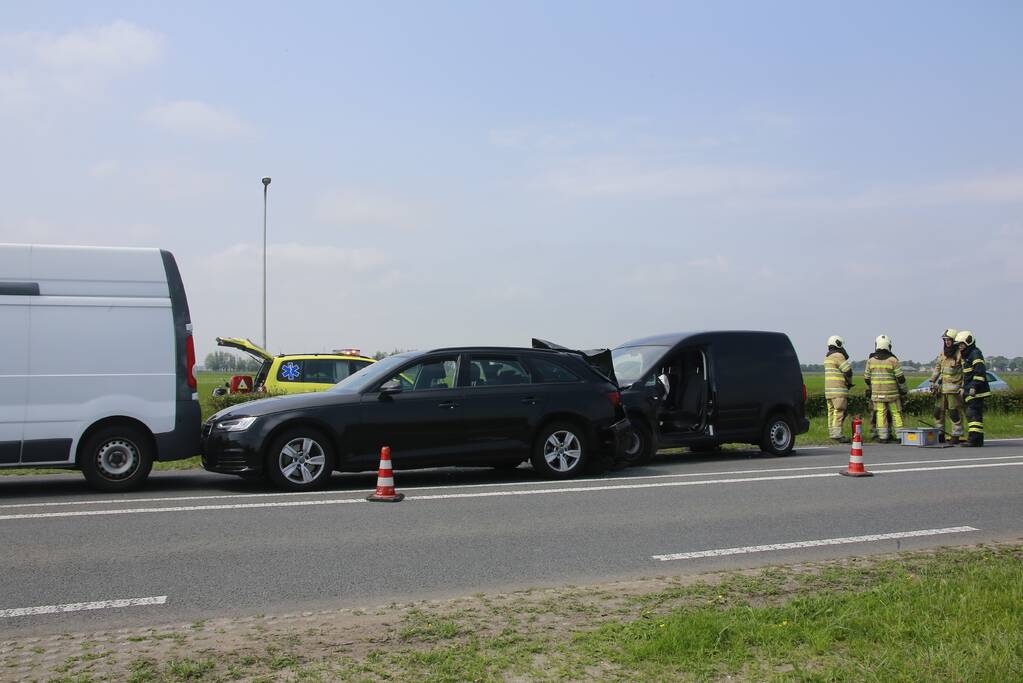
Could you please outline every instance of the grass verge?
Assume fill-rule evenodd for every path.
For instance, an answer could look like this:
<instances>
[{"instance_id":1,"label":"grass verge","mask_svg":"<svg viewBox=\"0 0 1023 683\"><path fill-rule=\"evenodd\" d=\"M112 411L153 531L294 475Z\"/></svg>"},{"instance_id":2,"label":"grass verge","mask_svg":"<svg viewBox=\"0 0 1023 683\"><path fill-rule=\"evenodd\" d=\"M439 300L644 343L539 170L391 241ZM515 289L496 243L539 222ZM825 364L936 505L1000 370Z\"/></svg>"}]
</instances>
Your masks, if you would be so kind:
<instances>
[{"instance_id":1,"label":"grass verge","mask_svg":"<svg viewBox=\"0 0 1023 683\"><path fill-rule=\"evenodd\" d=\"M322 612L291 617L200 621L168 632L147 631L140 637L111 634L69 634L41 648L35 640L0 642L0 672L18 673L20 680L131 681L378 681L387 680L488 681L528 680L647 681L747 680L812 681L1022 680L1023 661L1023 544L1003 544L685 577L667 577L594 586L536 590L359 611Z\"/></svg>"}]
</instances>

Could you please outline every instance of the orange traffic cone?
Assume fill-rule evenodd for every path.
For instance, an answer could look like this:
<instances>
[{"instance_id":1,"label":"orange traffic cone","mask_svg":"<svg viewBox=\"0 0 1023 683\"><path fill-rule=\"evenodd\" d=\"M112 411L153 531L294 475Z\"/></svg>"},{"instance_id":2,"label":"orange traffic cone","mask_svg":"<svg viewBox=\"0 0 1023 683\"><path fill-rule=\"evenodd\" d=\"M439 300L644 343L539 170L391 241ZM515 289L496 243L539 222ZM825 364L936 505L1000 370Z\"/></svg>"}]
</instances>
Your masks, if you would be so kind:
<instances>
[{"instance_id":1,"label":"orange traffic cone","mask_svg":"<svg viewBox=\"0 0 1023 683\"><path fill-rule=\"evenodd\" d=\"M395 488L389 447L385 446L381 448L381 457L379 466L378 479L375 493L367 497L367 501L390 502L398 502L404 499L404 494L396 493Z\"/></svg>"},{"instance_id":2,"label":"orange traffic cone","mask_svg":"<svg viewBox=\"0 0 1023 683\"><path fill-rule=\"evenodd\" d=\"M863 464L862 449L862 419L858 416L853 419L853 434L848 469L839 472L841 475L855 477L864 477L873 476L873 473L866 471Z\"/></svg>"}]
</instances>

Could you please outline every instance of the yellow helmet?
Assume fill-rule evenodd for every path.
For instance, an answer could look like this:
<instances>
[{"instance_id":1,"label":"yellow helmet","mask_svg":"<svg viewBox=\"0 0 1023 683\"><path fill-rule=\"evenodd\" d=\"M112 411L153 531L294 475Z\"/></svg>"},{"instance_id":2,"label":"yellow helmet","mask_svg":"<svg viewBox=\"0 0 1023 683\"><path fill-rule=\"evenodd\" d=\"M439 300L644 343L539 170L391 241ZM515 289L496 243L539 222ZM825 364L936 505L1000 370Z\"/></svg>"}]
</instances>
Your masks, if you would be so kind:
<instances>
[{"instance_id":1,"label":"yellow helmet","mask_svg":"<svg viewBox=\"0 0 1023 683\"><path fill-rule=\"evenodd\" d=\"M844 341L841 336L834 335L829 337L826 344L830 347L844 348Z\"/></svg>"},{"instance_id":2,"label":"yellow helmet","mask_svg":"<svg viewBox=\"0 0 1023 683\"><path fill-rule=\"evenodd\" d=\"M879 350L891 351L892 346L890 338L886 335L883 334L878 336L875 340L875 350Z\"/></svg>"},{"instance_id":3,"label":"yellow helmet","mask_svg":"<svg viewBox=\"0 0 1023 683\"><path fill-rule=\"evenodd\" d=\"M958 335L958 331L953 328L947 328L942 335L942 338L945 339L946 338L954 341Z\"/></svg>"},{"instance_id":4,"label":"yellow helmet","mask_svg":"<svg viewBox=\"0 0 1023 683\"><path fill-rule=\"evenodd\" d=\"M973 346L976 341L971 331L965 330L960 332L959 332L955 338L955 343L962 343L967 345L965 346Z\"/></svg>"}]
</instances>

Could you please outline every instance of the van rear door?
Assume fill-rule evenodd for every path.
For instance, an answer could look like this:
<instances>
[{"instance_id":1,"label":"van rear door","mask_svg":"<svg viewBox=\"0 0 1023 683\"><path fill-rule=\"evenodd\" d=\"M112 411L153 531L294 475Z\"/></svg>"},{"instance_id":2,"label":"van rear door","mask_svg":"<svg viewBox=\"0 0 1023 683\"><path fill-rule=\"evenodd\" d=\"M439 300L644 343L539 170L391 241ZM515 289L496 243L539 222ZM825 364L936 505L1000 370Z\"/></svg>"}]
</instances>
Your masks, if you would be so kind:
<instances>
[{"instance_id":1,"label":"van rear door","mask_svg":"<svg viewBox=\"0 0 1023 683\"><path fill-rule=\"evenodd\" d=\"M32 295L38 295L38 285L28 281L29 248L21 245L2 245L0 249L0 272L4 273L5 280L0 283L0 327L4 332L4 349L0 356L0 465L17 464L20 460L26 412L29 336L29 314Z\"/></svg>"}]
</instances>

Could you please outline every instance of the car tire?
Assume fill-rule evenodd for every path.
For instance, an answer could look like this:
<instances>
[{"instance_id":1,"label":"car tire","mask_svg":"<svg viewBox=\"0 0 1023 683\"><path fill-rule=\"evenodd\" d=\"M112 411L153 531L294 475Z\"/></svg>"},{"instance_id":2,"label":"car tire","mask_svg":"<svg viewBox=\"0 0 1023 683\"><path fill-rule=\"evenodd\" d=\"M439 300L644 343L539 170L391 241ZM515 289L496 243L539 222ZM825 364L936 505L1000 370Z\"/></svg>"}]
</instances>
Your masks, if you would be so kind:
<instances>
[{"instance_id":1,"label":"car tire","mask_svg":"<svg viewBox=\"0 0 1023 683\"><path fill-rule=\"evenodd\" d=\"M625 442L622 452L624 462L629 466L647 464L654 455L655 450L653 432L645 420L633 419L631 423L631 427L625 438Z\"/></svg>"},{"instance_id":2,"label":"car tire","mask_svg":"<svg viewBox=\"0 0 1023 683\"><path fill-rule=\"evenodd\" d=\"M589 441L584 432L576 423L563 421L549 423L540 429L534 442L533 453L530 459L534 469L544 477L555 479L569 479L577 476L584 471L590 456L590 448Z\"/></svg>"},{"instance_id":3,"label":"car tire","mask_svg":"<svg viewBox=\"0 0 1023 683\"><path fill-rule=\"evenodd\" d=\"M323 433L311 428L298 427L287 430L273 440L267 452L265 467L266 475L275 486L283 490L292 491L305 491L322 489L327 483L334 469L335 459L333 447Z\"/></svg>"},{"instance_id":4,"label":"car tire","mask_svg":"<svg viewBox=\"0 0 1023 683\"><path fill-rule=\"evenodd\" d=\"M762 451L777 456L785 456L792 452L795 442L795 433L790 420L784 414L777 414L770 417L765 425L760 445Z\"/></svg>"},{"instance_id":5,"label":"car tire","mask_svg":"<svg viewBox=\"0 0 1023 683\"><path fill-rule=\"evenodd\" d=\"M154 448L151 435L139 427L128 424L118 425L105 426L91 434L82 444L79 451L79 464L86 480L93 489L106 492L120 492L134 490L142 486L150 473L153 463Z\"/></svg>"}]
</instances>

